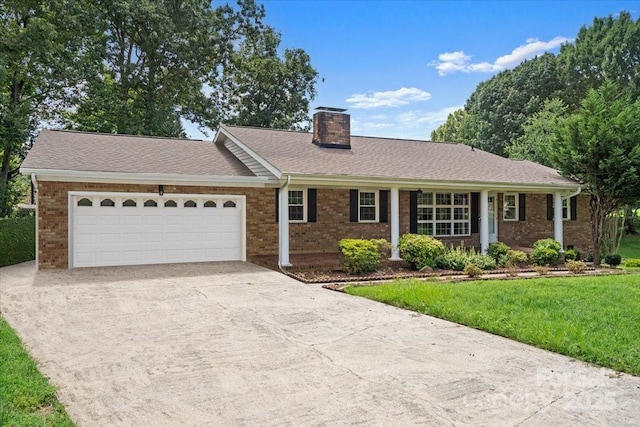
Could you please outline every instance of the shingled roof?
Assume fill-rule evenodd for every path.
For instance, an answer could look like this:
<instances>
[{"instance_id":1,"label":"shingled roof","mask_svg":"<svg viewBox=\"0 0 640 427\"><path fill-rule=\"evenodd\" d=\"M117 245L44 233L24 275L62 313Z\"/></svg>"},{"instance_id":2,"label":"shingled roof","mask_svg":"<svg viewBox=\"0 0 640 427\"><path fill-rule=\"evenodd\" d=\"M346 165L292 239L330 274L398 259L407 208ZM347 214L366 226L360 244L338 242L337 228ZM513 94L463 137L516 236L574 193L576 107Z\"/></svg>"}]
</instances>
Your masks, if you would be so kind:
<instances>
[{"instance_id":1,"label":"shingled roof","mask_svg":"<svg viewBox=\"0 0 640 427\"><path fill-rule=\"evenodd\" d=\"M220 128L244 144L283 173L336 176L373 177L396 179L411 179L431 181L500 183L548 186L577 187L578 183L562 176L554 169L528 161L512 160L462 144L383 138L351 136L351 149L322 148L312 143L312 133L224 125Z\"/></svg>"},{"instance_id":2,"label":"shingled roof","mask_svg":"<svg viewBox=\"0 0 640 427\"><path fill-rule=\"evenodd\" d=\"M23 169L125 173L219 176L255 176L248 168L224 147L209 142L192 140L70 131L42 130L21 167Z\"/></svg>"}]
</instances>

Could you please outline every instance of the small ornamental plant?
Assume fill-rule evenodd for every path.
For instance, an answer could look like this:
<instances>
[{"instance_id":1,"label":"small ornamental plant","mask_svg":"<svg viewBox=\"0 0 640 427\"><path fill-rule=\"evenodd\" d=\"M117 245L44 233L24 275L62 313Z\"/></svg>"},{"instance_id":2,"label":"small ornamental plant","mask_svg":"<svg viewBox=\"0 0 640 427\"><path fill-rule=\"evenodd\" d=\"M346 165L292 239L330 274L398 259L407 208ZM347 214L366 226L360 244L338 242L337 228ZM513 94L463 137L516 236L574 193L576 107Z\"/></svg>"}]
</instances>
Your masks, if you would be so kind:
<instances>
[{"instance_id":1,"label":"small ornamental plant","mask_svg":"<svg viewBox=\"0 0 640 427\"><path fill-rule=\"evenodd\" d=\"M609 254L605 256L604 261L607 264L611 267L614 268L621 264L622 258L621 260L621 255L617 254Z\"/></svg>"},{"instance_id":2,"label":"small ornamental plant","mask_svg":"<svg viewBox=\"0 0 640 427\"><path fill-rule=\"evenodd\" d=\"M338 245L343 255L342 262L343 267L348 274L360 274L375 271L379 268L380 260L379 245L375 241L363 239L341 239Z\"/></svg>"},{"instance_id":3,"label":"small ornamental plant","mask_svg":"<svg viewBox=\"0 0 640 427\"><path fill-rule=\"evenodd\" d=\"M586 263L585 263L581 261L570 260L566 262L566 266L569 272L573 273L574 274L579 274L583 273L586 269Z\"/></svg>"}]
</instances>

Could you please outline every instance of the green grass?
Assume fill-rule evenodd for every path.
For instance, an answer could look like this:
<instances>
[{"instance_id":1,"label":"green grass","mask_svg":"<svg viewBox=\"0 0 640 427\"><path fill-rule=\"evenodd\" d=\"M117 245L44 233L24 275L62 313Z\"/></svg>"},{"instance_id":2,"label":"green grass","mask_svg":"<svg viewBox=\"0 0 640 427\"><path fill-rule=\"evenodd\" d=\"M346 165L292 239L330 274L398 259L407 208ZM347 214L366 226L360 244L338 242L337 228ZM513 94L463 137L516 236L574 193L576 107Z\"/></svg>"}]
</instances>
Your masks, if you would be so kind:
<instances>
[{"instance_id":1,"label":"green grass","mask_svg":"<svg viewBox=\"0 0 640 427\"><path fill-rule=\"evenodd\" d=\"M623 237L620 244L619 253L623 259L630 258L640 258L640 235L628 235Z\"/></svg>"},{"instance_id":2,"label":"green grass","mask_svg":"<svg viewBox=\"0 0 640 427\"><path fill-rule=\"evenodd\" d=\"M576 358L587 362L640 376L640 274L622 275L480 281L449 283L426 282L415 280L401 280L377 286L347 287L346 292L448 320L473 327Z\"/></svg>"},{"instance_id":3,"label":"green grass","mask_svg":"<svg viewBox=\"0 0 640 427\"><path fill-rule=\"evenodd\" d=\"M8 218L0 219L0 267L11 265L35 259L35 217L29 216L18 218Z\"/></svg>"},{"instance_id":4,"label":"green grass","mask_svg":"<svg viewBox=\"0 0 640 427\"><path fill-rule=\"evenodd\" d=\"M73 426L63 407L57 400L54 387L50 385L38 370L35 362L27 353L22 346L19 339L4 319L0 316L0 426Z\"/></svg>"}]
</instances>

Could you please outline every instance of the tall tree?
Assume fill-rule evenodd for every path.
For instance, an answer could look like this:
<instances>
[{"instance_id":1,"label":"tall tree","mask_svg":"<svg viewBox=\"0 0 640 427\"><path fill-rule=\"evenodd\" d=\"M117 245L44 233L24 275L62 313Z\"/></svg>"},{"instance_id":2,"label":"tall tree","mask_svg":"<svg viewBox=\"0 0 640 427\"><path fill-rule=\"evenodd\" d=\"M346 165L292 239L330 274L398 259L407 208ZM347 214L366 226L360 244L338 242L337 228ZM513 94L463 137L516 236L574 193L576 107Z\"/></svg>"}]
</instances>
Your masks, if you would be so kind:
<instances>
[{"instance_id":1,"label":"tall tree","mask_svg":"<svg viewBox=\"0 0 640 427\"><path fill-rule=\"evenodd\" d=\"M446 122L431 132L431 140L441 142L464 142L466 135L465 133L468 120L468 114L465 109L461 108L448 115Z\"/></svg>"},{"instance_id":2,"label":"tall tree","mask_svg":"<svg viewBox=\"0 0 640 427\"><path fill-rule=\"evenodd\" d=\"M82 73L92 61L89 57L92 50L92 25L88 25L91 18L86 13L86 4L80 0L4 0L0 5L0 217L8 215L17 196L11 185L18 174L18 168L28 148L29 140L33 135L39 122L52 118L62 109L82 77Z\"/></svg>"},{"instance_id":3,"label":"tall tree","mask_svg":"<svg viewBox=\"0 0 640 427\"><path fill-rule=\"evenodd\" d=\"M640 100L633 101L629 91L621 91L617 83L605 82L597 89L590 89L577 112L558 126L558 143L555 148L553 157L555 165L565 175L579 179L590 196L592 235L594 250L594 264L600 265L600 250L604 233L605 218L625 204L634 201L640 193L640 118Z\"/></svg>"},{"instance_id":4,"label":"tall tree","mask_svg":"<svg viewBox=\"0 0 640 427\"><path fill-rule=\"evenodd\" d=\"M541 111L528 118L523 125L523 134L514 141L506 148L506 152L510 158L528 160L548 166L553 166L551 155L557 142L556 139L556 131L558 124L567 115L567 107L561 100L554 98L546 101Z\"/></svg>"},{"instance_id":5,"label":"tall tree","mask_svg":"<svg viewBox=\"0 0 640 427\"><path fill-rule=\"evenodd\" d=\"M86 130L106 130L121 133L170 136L179 136L183 134L181 119L189 120L203 127L215 127L221 115L202 88L214 85L220 71L229 61L235 45L247 35L261 30L264 10L251 0L239 0L237 10L226 4L213 9L209 1L201 0L96 0L95 12L100 22L104 23L104 70L88 81L85 96L79 101L78 110L68 115L68 127Z\"/></svg>"},{"instance_id":6,"label":"tall tree","mask_svg":"<svg viewBox=\"0 0 640 427\"><path fill-rule=\"evenodd\" d=\"M623 11L616 17L594 18L592 26L583 26L579 31L574 43L562 46L558 59L559 67L564 85L562 97L572 110L580 107L580 103L590 88L598 88L604 81L615 81L621 89L630 90L635 100L640 94L640 19L634 21L629 12Z\"/></svg>"},{"instance_id":7,"label":"tall tree","mask_svg":"<svg viewBox=\"0 0 640 427\"><path fill-rule=\"evenodd\" d=\"M256 32L248 36L240 47L232 56L229 66L224 69L217 98L226 123L250 126L290 129L308 130L310 126L308 114L310 101L315 97L315 85L318 73L311 65L309 56L303 49L285 49L282 59L278 53L281 37L273 28L267 27L261 32Z\"/></svg>"}]
</instances>

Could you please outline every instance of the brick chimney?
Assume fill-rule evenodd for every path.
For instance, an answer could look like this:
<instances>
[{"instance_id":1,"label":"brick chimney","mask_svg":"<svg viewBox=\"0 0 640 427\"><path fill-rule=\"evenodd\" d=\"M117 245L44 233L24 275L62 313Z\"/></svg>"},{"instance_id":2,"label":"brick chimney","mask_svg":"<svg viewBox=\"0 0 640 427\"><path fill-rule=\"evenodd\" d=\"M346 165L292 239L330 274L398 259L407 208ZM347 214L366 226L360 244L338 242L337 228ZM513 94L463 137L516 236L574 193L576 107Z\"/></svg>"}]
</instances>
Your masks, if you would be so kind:
<instances>
[{"instance_id":1,"label":"brick chimney","mask_svg":"<svg viewBox=\"0 0 640 427\"><path fill-rule=\"evenodd\" d=\"M323 107L318 107L316 112L313 117L313 143L321 147L332 148L347 149L351 149L350 140L350 115L345 113L346 109Z\"/></svg>"}]
</instances>

